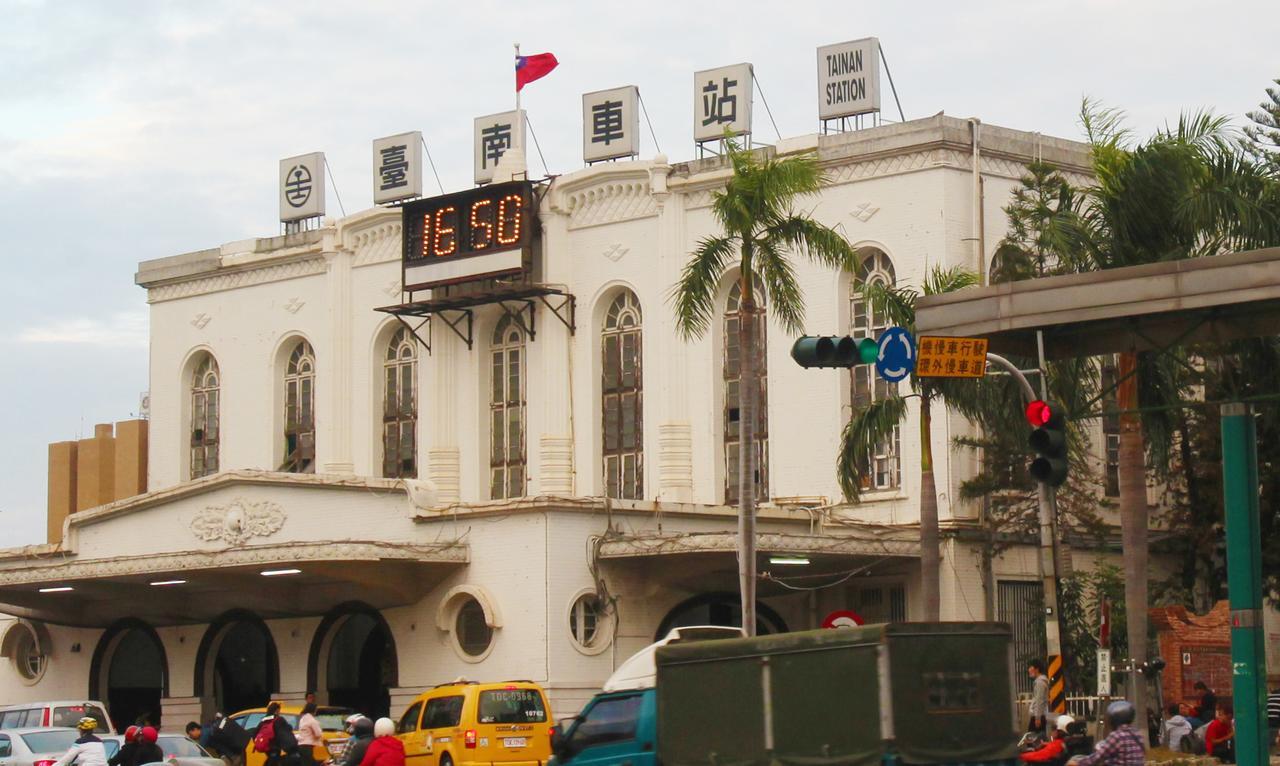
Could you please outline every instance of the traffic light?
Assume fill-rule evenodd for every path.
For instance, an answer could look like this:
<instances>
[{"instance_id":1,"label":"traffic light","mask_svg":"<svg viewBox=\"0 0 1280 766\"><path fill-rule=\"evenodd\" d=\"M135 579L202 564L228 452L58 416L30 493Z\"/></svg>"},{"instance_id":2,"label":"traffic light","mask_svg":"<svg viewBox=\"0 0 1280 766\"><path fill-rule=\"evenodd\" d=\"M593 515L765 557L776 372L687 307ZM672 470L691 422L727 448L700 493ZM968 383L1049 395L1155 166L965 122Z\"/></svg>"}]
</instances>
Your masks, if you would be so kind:
<instances>
[{"instance_id":1,"label":"traffic light","mask_svg":"<svg viewBox=\"0 0 1280 766\"><path fill-rule=\"evenodd\" d=\"M876 363L878 352L878 343L872 338L857 339L849 336L800 336L793 345L790 356L803 368L846 368L864 364Z\"/></svg>"},{"instance_id":2,"label":"traffic light","mask_svg":"<svg viewBox=\"0 0 1280 766\"><path fill-rule=\"evenodd\" d=\"M1027 421L1034 427L1028 441L1029 445L1037 454L1029 466L1029 472L1034 479L1054 487L1060 486L1067 479L1068 465L1065 415L1059 405L1039 400L1035 400L1028 404L1026 410Z\"/></svg>"}]
</instances>

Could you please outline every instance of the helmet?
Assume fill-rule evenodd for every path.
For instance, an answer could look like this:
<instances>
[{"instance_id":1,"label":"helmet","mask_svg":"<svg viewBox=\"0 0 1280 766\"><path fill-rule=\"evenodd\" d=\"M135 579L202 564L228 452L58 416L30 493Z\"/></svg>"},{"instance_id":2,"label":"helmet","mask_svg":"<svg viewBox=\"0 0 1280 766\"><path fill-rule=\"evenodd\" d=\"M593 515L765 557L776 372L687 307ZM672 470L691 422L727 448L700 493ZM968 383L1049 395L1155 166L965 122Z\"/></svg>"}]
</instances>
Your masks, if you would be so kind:
<instances>
[{"instance_id":1,"label":"helmet","mask_svg":"<svg viewBox=\"0 0 1280 766\"><path fill-rule=\"evenodd\" d=\"M359 719L363 717L360 713L354 713L344 719L344 728L349 733L353 733L355 725Z\"/></svg>"},{"instance_id":2,"label":"helmet","mask_svg":"<svg viewBox=\"0 0 1280 766\"><path fill-rule=\"evenodd\" d=\"M130 742L134 740L139 731L139 727L135 725L132 725L126 728L124 735L125 742Z\"/></svg>"},{"instance_id":3,"label":"helmet","mask_svg":"<svg viewBox=\"0 0 1280 766\"><path fill-rule=\"evenodd\" d=\"M388 718L383 717L378 719L374 726L374 734L378 737L394 735L395 731L395 724Z\"/></svg>"},{"instance_id":4,"label":"helmet","mask_svg":"<svg viewBox=\"0 0 1280 766\"><path fill-rule=\"evenodd\" d=\"M1055 722L1056 729L1065 733L1070 725L1075 722L1072 716L1064 714L1058 717Z\"/></svg>"},{"instance_id":5,"label":"helmet","mask_svg":"<svg viewBox=\"0 0 1280 766\"><path fill-rule=\"evenodd\" d=\"M158 732L153 726L144 726L141 731L141 735L143 740L150 744L156 744L158 737Z\"/></svg>"},{"instance_id":6,"label":"helmet","mask_svg":"<svg viewBox=\"0 0 1280 766\"><path fill-rule=\"evenodd\" d=\"M96 719L92 717L83 717L76 723L76 728L81 731L93 731L98 727L98 723Z\"/></svg>"},{"instance_id":7,"label":"helmet","mask_svg":"<svg viewBox=\"0 0 1280 766\"><path fill-rule=\"evenodd\" d=\"M1110 703L1106 711L1108 724L1112 729L1122 726L1131 724L1135 721L1136 713L1134 706L1129 702L1125 700L1121 700Z\"/></svg>"},{"instance_id":8,"label":"helmet","mask_svg":"<svg viewBox=\"0 0 1280 766\"><path fill-rule=\"evenodd\" d=\"M353 734L356 736L368 737L373 735L374 729L374 722L361 714L353 724Z\"/></svg>"}]
</instances>

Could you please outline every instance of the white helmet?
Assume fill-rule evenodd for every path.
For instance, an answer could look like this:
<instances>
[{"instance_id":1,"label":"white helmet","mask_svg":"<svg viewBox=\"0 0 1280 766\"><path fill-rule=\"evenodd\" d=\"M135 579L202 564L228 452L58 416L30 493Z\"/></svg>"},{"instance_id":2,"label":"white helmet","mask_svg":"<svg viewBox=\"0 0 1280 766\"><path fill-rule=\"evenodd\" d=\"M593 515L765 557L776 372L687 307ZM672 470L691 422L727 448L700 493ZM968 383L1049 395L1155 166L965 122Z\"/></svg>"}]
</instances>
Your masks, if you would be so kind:
<instances>
[{"instance_id":1,"label":"white helmet","mask_svg":"<svg viewBox=\"0 0 1280 766\"><path fill-rule=\"evenodd\" d=\"M1064 714L1058 717L1055 722L1055 726L1057 730L1065 732L1068 726L1075 722L1072 716Z\"/></svg>"}]
</instances>

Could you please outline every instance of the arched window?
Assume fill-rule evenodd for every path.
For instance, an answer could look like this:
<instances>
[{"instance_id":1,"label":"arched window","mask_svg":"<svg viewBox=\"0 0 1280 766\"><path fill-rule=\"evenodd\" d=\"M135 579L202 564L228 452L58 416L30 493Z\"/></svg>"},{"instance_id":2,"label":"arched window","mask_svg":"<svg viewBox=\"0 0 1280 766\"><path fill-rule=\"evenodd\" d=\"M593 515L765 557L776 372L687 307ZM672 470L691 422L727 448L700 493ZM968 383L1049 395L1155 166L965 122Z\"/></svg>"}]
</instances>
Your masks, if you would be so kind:
<instances>
[{"instance_id":1,"label":"arched window","mask_svg":"<svg viewBox=\"0 0 1280 766\"><path fill-rule=\"evenodd\" d=\"M285 457L280 469L286 472L315 473L315 361L313 349L307 341L299 341L290 355L285 372L285 428Z\"/></svg>"},{"instance_id":2,"label":"arched window","mask_svg":"<svg viewBox=\"0 0 1280 766\"><path fill-rule=\"evenodd\" d=\"M220 377L218 366L212 355L205 354L195 370L191 383L190 460L190 478L195 479L218 472L219 466Z\"/></svg>"},{"instance_id":3,"label":"arched window","mask_svg":"<svg viewBox=\"0 0 1280 766\"><path fill-rule=\"evenodd\" d=\"M740 366L741 354L739 330L743 318L740 312L741 294L740 283L735 282L729 292L723 326L725 351L723 369L724 390L725 502L731 505L739 502L740 440L740 385L741 377ZM764 500L769 498L768 467L768 429L766 317L763 288L758 285L754 292L756 299L755 326L756 348L755 368L758 374L757 414L755 430L755 473L754 482L757 500Z\"/></svg>"},{"instance_id":4,"label":"arched window","mask_svg":"<svg viewBox=\"0 0 1280 766\"><path fill-rule=\"evenodd\" d=\"M643 400L641 312L638 300L631 290L623 290L611 303L605 318L602 333L602 381L603 437L602 444L605 491L608 497L640 500L643 496Z\"/></svg>"},{"instance_id":5,"label":"arched window","mask_svg":"<svg viewBox=\"0 0 1280 766\"><path fill-rule=\"evenodd\" d=\"M872 250L863 259L855 279L851 284L850 300L851 334L855 337L878 337L890 324L887 317L877 314L863 297L861 291L861 284L879 284L889 288L895 286L896 278L892 262L886 254L878 250ZM869 455L864 456L861 474L864 490L891 489L900 486L900 429L895 426L890 437L878 443ZM886 382L876 374L873 365L861 365L851 368L851 402L855 412L875 402L897 394L897 384Z\"/></svg>"},{"instance_id":6,"label":"arched window","mask_svg":"<svg viewBox=\"0 0 1280 766\"><path fill-rule=\"evenodd\" d=\"M498 322L491 340L490 419L490 495L492 499L522 497L525 493L525 385L524 378L525 334L519 323L508 314Z\"/></svg>"},{"instance_id":7,"label":"arched window","mask_svg":"<svg viewBox=\"0 0 1280 766\"><path fill-rule=\"evenodd\" d=\"M383 476L394 478L416 478L417 349L415 337L402 326L389 341L384 360L383 454Z\"/></svg>"}]
</instances>

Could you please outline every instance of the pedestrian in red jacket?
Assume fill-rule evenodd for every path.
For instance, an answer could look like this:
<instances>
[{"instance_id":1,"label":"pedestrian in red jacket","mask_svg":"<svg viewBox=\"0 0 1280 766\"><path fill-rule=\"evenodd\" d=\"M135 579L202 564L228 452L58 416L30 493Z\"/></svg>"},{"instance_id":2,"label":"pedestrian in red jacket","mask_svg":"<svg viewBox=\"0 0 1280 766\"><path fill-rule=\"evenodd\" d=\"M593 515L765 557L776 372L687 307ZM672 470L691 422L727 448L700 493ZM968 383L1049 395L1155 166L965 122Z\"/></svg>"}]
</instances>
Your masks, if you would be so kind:
<instances>
[{"instance_id":1,"label":"pedestrian in red jacket","mask_svg":"<svg viewBox=\"0 0 1280 766\"><path fill-rule=\"evenodd\" d=\"M395 724L388 718L380 718L374 725L374 738L369 744L362 760L359 766L405 766L405 750L402 742L395 737Z\"/></svg>"}]
</instances>

